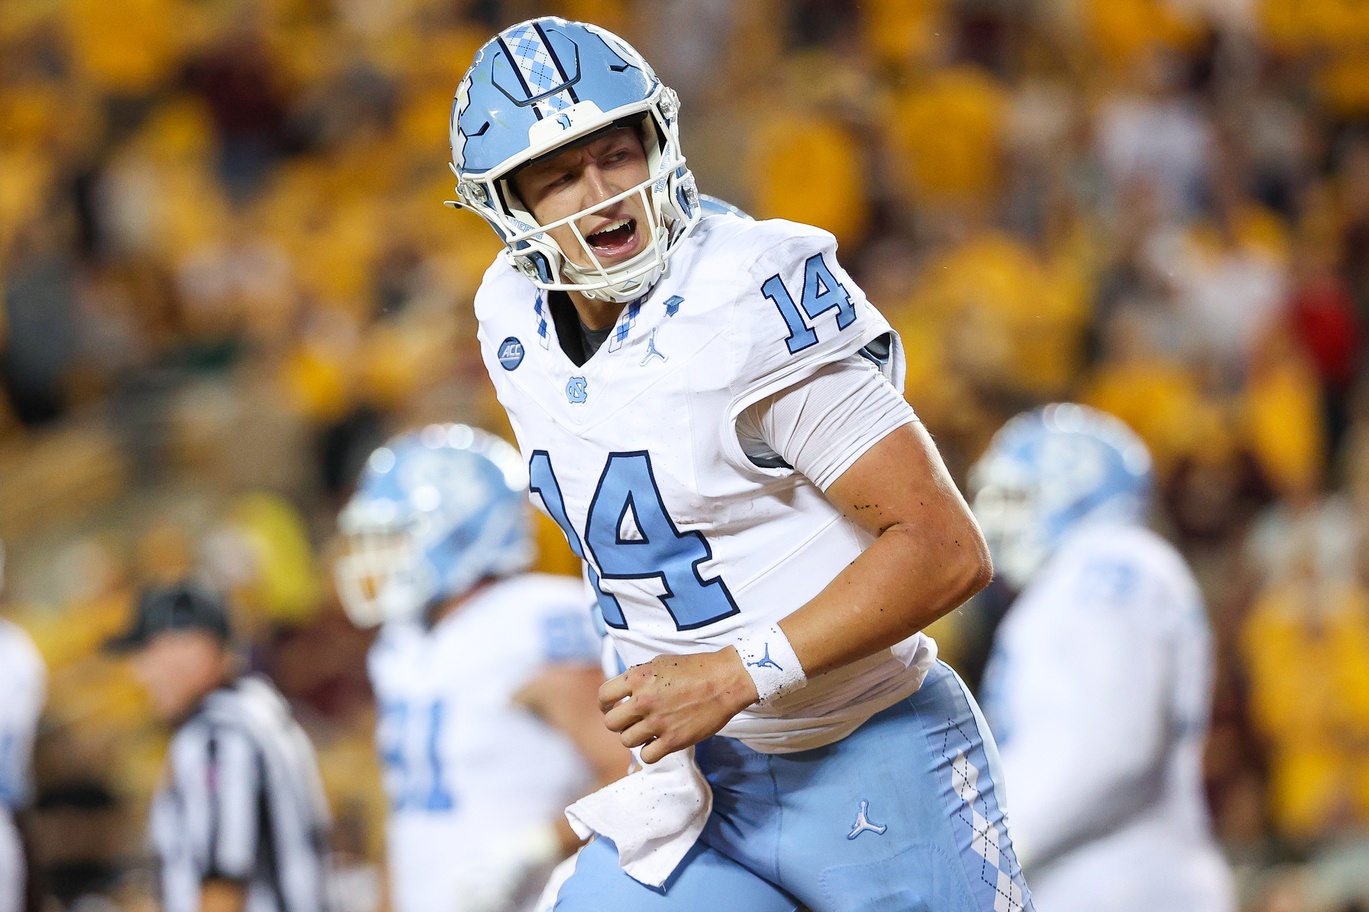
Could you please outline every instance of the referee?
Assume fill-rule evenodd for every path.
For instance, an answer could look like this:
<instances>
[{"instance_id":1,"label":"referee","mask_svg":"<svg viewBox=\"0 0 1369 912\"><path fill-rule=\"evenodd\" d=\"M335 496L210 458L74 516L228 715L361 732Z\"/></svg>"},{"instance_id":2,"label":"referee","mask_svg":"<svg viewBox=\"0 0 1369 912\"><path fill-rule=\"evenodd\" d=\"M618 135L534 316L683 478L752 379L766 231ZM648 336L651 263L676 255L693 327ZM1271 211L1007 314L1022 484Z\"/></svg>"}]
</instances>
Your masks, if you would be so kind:
<instances>
[{"instance_id":1,"label":"referee","mask_svg":"<svg viewBox=\"0 0 1369 912\"><path fill-rule=\"evenodd\" d=\"M313 748L280 693L262 676L244 674L233 646L227 612L220 596L192 584L182 583L142 593L130 629L107 644L112 651L132 654L135 673L148 692L156 714L175 728L150 814L151 841L160 864L160 892L164 912L326 912L329 874L328 816Z\"/></svg>"}]
</instances>

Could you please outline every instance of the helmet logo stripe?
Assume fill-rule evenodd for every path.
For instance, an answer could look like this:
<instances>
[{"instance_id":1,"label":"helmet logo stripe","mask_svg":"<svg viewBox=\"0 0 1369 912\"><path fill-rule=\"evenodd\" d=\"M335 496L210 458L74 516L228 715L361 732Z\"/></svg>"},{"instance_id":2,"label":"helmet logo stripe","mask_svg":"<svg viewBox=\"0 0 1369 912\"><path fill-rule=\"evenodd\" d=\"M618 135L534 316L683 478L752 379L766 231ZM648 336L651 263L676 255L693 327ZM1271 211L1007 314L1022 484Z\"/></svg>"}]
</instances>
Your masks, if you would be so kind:
<instances>
[{"instance_id":1,"label":"helmet logo stripe","mask_svg":"<svg viewBox=\"0 0 1369 912\"><path fill-rule=\"evenodd\" d=\"M567 90L547 95L568 82L542 31L534 25L525 24L509 29L501 39L508 52L523 85L527 88L530 100L545 96L534 104L540 118L557 113L574 104Z\"/></svg>"}]
</instances>

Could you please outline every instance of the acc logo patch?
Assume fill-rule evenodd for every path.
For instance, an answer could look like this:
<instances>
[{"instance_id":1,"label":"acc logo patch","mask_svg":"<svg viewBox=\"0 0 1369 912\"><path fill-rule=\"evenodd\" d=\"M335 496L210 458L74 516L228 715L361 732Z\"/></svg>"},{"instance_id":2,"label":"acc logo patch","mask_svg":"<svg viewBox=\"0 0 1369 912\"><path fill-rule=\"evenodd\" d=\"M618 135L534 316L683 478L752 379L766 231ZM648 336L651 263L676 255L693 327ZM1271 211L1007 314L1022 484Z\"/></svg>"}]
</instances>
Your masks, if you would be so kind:
<instances>
[{"instance_id":1,"label":"acc logo patch","mask_svg":"<svg viewBox=\"0 0 1369 912\"><path fill-rule=\"evenodd\" d=\"M515 337L507 337L501 344L498 350L497 357L502 367L509 372L515 369L521 364L526 352L520 340Z\"/></svg>"},{"instance_id":2,"label":"acc logo patch","mask_svg":"<svg viewBox=\"0 0 1369 912\"><path fill-rule=\"evenodd\" d=\"M587 383L585 378L581 376L576 376L569 379L566 388L566 393L568 401L573 404L581 404L587 401Z\"/></svg>"}]
</instances>

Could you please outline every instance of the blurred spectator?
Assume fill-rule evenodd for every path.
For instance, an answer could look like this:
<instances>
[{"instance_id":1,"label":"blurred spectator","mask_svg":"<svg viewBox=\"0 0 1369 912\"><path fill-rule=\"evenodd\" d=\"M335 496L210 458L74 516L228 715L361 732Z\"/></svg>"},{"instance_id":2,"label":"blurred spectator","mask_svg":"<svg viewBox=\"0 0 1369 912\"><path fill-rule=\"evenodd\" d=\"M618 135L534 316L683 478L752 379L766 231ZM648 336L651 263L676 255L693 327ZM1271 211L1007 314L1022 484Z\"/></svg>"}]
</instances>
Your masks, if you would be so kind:
<instances>
[{"instance_id":1,"label":"blurred spectator","mask_svg":"<svg viewBox=\"0 0 1369 912\"><path fill-rule=\"evenodd\" d=\"M1224 389L1238 389L1245 376L1258 341L1278 322L1286 292L1286 245L1282 227L1272 217L1249 204L1228 177L1219 182L1219 198L1210 218L1155 239L1152 257L1174 285L1178 319L1186 348L1186 357L1195 364L1206 364Z\"/></svg>"},{"instance_id":2,"label":"blurred spectator","mask_svg":"<svg viewBox=\"0 0 1369 912\"><path fill-rule=\"evenodd\" d=\"M1258 596L1242 634L1242 651L1250 681L1252 713L1259 732L1270 743L1270 806L1273 821L1283 835L1306 845L1343 830L1369 825L1369 657L1369 593L1357 577L1337 579L1318 572L1310 541L1299 543L1299 557L1285 577L1272 582Z\"/></svg>"},{"instance_id":3,"label":"blurred spectator","mask_svg":"<svg viewBox=\"0 0 1369 912\"><path fill-rule=\"evenodd\" d=\"M257 22L244 11L243 18L208 47L188 60L183 77L185 85L204 99L212 115L218 140L218 174L232 197L241 201L254 193L281 155L287 151L286 109L272 61Z\"/></svg>"},{"instance_id":4,"label":"blurred spectator","mask_svg":"<svg viewBox=\"0 0 1369 912\"><path fill-rule=\"evenodd\" d=\"M6 260L3 307L0 317L0 374L14 414L26 425L39 425L57 418L66 408L66 385L76 344L77 331L74 311L75 263L71 254L70 222L66 210L55 208L29 221L20 231Z\"/></svg>"},{"instance_id":5,"label":"blurred spectator","mask_svg":"<svg viewBox=\"0 0 1369 912\"><path fill-rule=\"evenodd\" d=\"M1134 80L1133 90L1108 97L1098 111L1096 126L1098 156L1115 192L1139 180L1153 186L1157 204L1167 216L1185 217L1196 213L1204 200L1212 174L1215 137L1208 110L1200 98L1184 91L1183 59L1168 49L1154 48L1131 73ZM1093 5L1098 10L1109 4L1098 2Z\"/></svg>"},{"instance_id":6,"label":"blurred spectator","mask_svg":"<svg viewBox=\"0 0 1369 912\"><path fill-rule=\"evenodd\" d=\"M1345 489L1333 496L1276 506L1261 519L1250 539L1251 565L1264 569L1262 584L1242 632L1241 653L1250 684L1252 716L1270 751L1269 805L1272 818L1284 836L1306 846L1321 841L1329 834L1366 826L1369 812L1358 766L1365 766L1365 707L1356 706L1369 685L1369 665L1360 651L1369 632L1369 590L1365 590L1366 492L1369 451L1363 429L1356 429L1345 439ZM1301 671L1314 678L1290 689L1287 676Z\"/></svg>"},{"instance_id":7,"label":"blurred spectator","mask_svg":"<svg viewBox=\"0 0 1369 912\"><path fill-rule=\"evenodd\" d=\"M1363 356L1363 333L1360 315L1347 285L1340 275L1334 253L1308 243L1294 260L1295 275L1293 292L1288 306L1290 327L1297 342L1310 357L1316 372L1322 419L1327 431L1327 452L1332 453L1338 449L1349 423L1350 398Z\"/></svg>"},{"instance_id":8,"label":"blurred spectator","mask_svg":"<svg viewBox=\"0 0 1369 912\"><path fill-rule=\"evenodd\" d=\"M1341 165L1336 186L1337 203L1342 226L1341 245L1341 261L1347 271L1347 280L1356 300L1361 324L1369 315L1369 131L1361 130L1350 133L1346 138L1340 156Z\"/></svg>"}]
</instances>

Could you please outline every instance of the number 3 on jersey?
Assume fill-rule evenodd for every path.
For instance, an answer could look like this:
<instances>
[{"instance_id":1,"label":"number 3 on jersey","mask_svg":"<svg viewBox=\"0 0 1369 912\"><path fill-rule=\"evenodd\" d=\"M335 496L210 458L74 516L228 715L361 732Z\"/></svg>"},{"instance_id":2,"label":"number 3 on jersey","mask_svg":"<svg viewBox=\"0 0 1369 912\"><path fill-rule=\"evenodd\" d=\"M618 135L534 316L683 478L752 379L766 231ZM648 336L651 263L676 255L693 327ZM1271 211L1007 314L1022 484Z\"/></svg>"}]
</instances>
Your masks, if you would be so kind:
<instances>
[{"instance_id":1,"label":"number 3 on jersey","mask_svg":"<svg viewBox=\"0 0 1369 912\"><path fill-rule=\"evenodd\" d=\"M643 451L610 454L590 505L583 542L588 546L588 558L581 537L567 516L562 493L547 452L535 450L529 464L530 488L540 495L549 513L561 528L573 552L585 562L606 624L624 630L628 625L618 600L600 585L601 578L628 580L656 580L661 590L658 597L680 630L700 628L734 614L739 610L721 577L703 578L698 566L712 557L711 548L700 531L679 532L664 508L654 477L649 454Z\"/></svg>"}]
</instances>

